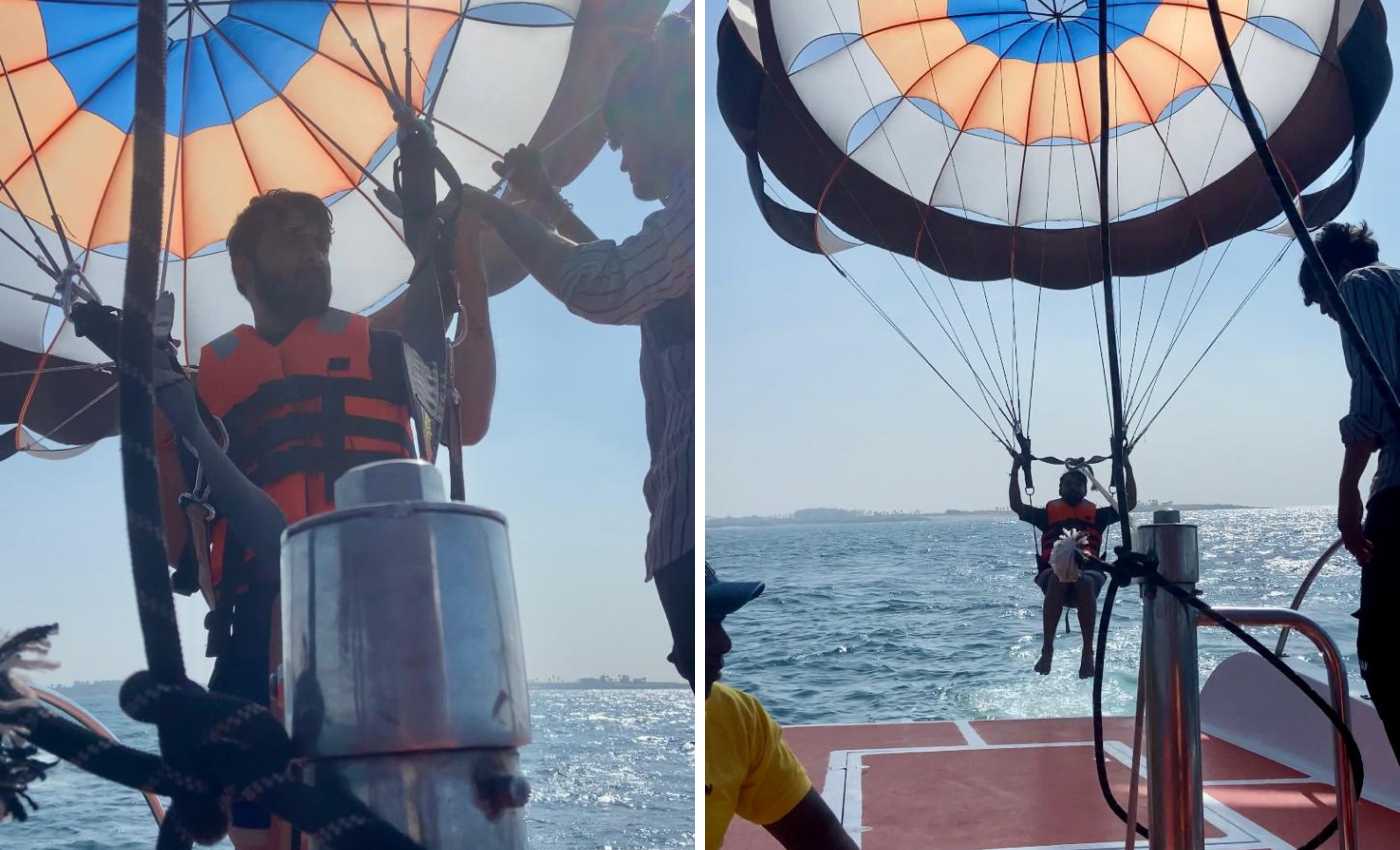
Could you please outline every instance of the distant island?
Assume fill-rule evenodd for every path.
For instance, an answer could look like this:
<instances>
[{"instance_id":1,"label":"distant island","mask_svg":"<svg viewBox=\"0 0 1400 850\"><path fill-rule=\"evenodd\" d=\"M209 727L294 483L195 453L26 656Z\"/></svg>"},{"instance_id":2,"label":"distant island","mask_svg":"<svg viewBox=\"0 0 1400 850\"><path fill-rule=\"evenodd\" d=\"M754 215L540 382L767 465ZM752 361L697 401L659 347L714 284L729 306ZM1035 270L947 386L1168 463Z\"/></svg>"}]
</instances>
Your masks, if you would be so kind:
<instances>
[{"instance_id":1,"label":"distant island","mask_svg":"<svg viewBox=\"0 0 1400 850\"><path fill-rule=\"evenodd\" d=\"M617 676L604 675L570 680L554 678L541 681L530 681L527 686L533 690L638 690L661 689L688 689L689 685L682 681L651 681L644 677L634 677L625 674ZM99 681L79 681L66 685L52 686L52 690L68 693L106 693L118 691L122 683L119 679Z\"/></svg>"},{"instance_id":2,"label":"distant island","mask_svg":"<svg viewBox=\"0 0 1400 850\"><path fill-rule=\"evenodd\" d=\"M604 675L597 677L587 677L570 681L554 679L529 683L530 689L551 690L591 690L595 689L612 690L676 689L688 689L689 685L682 681L650 681L645 677L634 677L623 675L615 677Z\"/></svg>"},{"instance_id":3,"label":"distant island","mask_svg":"<svg viewBox=\"0 0 1400 850\"><path fill-rule=\"evenodd\" d=\"M915 522L952 518L966 519L977 518L1009 520L1015 517L1008 508L950 509L939 512L905 511L877 511L836 508L808 508L795 511L790 515L725 517L706 517L706 528L760 527L799 524L841 524ZM1185 512L1236 509L1248 509L1252 506L1217 503L1181 503L1169 501L1147 500L1140 502L1134 514L1150 513L1156 510L1174 509Z\"/></svg>"}]
</instances>

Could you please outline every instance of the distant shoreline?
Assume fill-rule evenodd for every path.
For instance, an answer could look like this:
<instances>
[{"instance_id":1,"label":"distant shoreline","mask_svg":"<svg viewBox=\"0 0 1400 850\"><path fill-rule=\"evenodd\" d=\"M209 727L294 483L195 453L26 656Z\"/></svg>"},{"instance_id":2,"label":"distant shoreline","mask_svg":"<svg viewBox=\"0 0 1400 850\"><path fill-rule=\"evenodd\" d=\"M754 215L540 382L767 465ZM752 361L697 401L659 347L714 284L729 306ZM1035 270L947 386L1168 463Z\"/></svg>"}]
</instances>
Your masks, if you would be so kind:
<instances>
[{"instance_id":1,"label":"distant shoreline","mask_svg":"<svg viewBox=\"0 0 1400 850\"><path fill-rule=\"evenodd\" d=\"M706 517L706 527L714 529L795 525L861 524L878 523L921 522L944 519L1014 519L1015 515L1008 509L951 509L935 513L913 512L880 512L844 509L818 508L799 510L790 515L778 516ZM1155 510L1173 509L1188 512L1258 509L1254 506L1219 503L1190 503L1146 502L1134 511L1134 515L1145 514Z\"/></svg>"},{"instance_id":2,"label":"distant shoreline","mask_svg":"<svg viewBox=\"0 0 1400 850\"><path fill-rule=\"evenodd\" d=\"M632 679L624 680L586 678L581 680L528 682L528 689L533 690L681 690L688 689L689 685L685 682L651 681L644 679ZM51 690L62 691L85 690L118 690L123 682L119 680L103 680L99 681L81 681L68 684L51 686Z\"/></svg>"}]
</instances>

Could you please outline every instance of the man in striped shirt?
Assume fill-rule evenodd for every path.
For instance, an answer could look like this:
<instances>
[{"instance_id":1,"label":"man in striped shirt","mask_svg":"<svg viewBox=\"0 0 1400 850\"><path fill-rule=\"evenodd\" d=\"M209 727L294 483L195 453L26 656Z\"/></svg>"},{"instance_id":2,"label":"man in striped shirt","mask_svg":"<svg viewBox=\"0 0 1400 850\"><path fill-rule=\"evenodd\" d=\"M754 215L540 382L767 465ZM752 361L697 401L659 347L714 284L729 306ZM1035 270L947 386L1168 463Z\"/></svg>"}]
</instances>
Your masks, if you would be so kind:
<instances>
[{"instance_id":1,"label":"man in striped shirt","mask_svg":"<svg viewBox=\"0 0 1400 850\"><path fill-rule=\"evenodd\" d=\"M1338 526L1346 546L1362 567L1361 594L1357 648L1361 671L1396 755L1400 759L1400 633L1394 625L1400 600L1400 423L1394 422L1352 339L1342 332L1343 353L1351 380L1350 411L1339 423L1345 454L1339 484ZM1392 385L1400 388L1400 271L1379 262L1379 247L1364 222L1358 226L1333 222L1322 228L1315 242L1363 336ZM1334 318L1334 305L1304 260L1299 277L1306 306L1316 303L1323 314ZM1364 518L1360 482L1372 454L1379 451L1379 458Z\"/></svg>"},{"instance_id":2,"label":"man in striped shirt","mask_svg":"<svg viewBox=\"0 0 1400 850\"><path fill-rule=\"evenodd\" d=\"M646 547L646 580L654 580L674 640L670 659L685 679L694 683L694 236L693 21L684 14L663 18L654 37L620 65L610 85L602 112L610 145L622 153L621 169L630 175L634 194L642 201L661 201L662 208L646 217L640 232L620 242L597 239L556 193L534 152L522 147L510 151L497 169L533 204L536 217L487 193L467 188L463 202L477 210L529 273L576 314L596 323L641 326L640 370L651 462L642 490L652 517Z\"/></svg>"}]
</instances>

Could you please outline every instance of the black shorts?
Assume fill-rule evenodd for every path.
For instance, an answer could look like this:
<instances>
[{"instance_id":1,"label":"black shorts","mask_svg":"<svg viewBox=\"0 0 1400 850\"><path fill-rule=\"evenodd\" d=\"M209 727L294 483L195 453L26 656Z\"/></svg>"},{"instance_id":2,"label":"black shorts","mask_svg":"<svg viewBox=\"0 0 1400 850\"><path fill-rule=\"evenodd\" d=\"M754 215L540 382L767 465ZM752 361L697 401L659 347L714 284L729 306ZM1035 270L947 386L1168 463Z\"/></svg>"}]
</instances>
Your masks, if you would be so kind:
<instances>
[{"instance_id":1,"label":"black shorts","mask_svg":"<svg viewBox=\"0 0 1400 850\"><path fill-rule=\"evenodd\" d=\"M1053 588L1063 594L1062 598L1066 607L1077 608L1080 601L1079 596L1078 583L1064 583L1059 581L1050 567L1045 566L1036 574L1034 582L1047 596ZM1096 600L1107 580L1106 574L1096 569L1081 569L1082 578L1089 581L1092 595L1089 602Z\"/></svg>"},{"instance_id":2,"label":"black shorts","mask_svg":"<svg viewBox=\"0 0 1400 850\"><path fill-rule=\"evenodd\" d=\"M1367 506L1365 532L1373 547L1373 560L1361 569L1360 608L1353 614L1358 620L1357 652L1365 673L1368 667L1397 670L1396 660L1400 653L1400 636L1396 630L1394 613L1400 603L1400 488L1388 488L1372 498Z\"/></svg>"}]
</instances>

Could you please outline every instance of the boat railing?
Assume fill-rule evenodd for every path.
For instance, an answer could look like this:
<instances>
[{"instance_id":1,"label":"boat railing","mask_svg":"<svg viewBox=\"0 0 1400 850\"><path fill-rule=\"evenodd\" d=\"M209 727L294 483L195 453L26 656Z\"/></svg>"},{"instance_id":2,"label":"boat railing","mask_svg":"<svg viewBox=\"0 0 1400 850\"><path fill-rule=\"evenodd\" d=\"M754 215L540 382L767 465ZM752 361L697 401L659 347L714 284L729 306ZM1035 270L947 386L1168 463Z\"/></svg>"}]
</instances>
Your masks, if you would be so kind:
<instances>
[{"instance_id":1,"label":"boat railing","mask_svg":"<svg viewBox=\"0 0 1400 850\"><path fill-rule=\"evenodd\" d=\"M43 703L65 714L92 732L114 743L120 743L118 738L103 724L89 713L74 703L52 692L39 688L34 688L35 696ZM164 814L163 806L157 796L149 792L142 792L148 807L157 825L163 820Z\"/></svg>"},{"instance_id":2,"label":"boat railing","mask_svg":"<svg viewBox=\"0 0 1400 850\"><path fill-rule=\"evenodd\" d=\"M1242 627L1285 627L1284 636L1293 629L1310 639L1322 656L1325 666L1332 705L1348 728L1351 724L1348 681L1343 657L1335 642L1319 623L1300 613L1296 609L1316 573L1338 547L1340 540L1317 562L1290 609L1259 607L1223 607L1215 609L1220 614ZM1341 730L1336 730L1333 743L1335 780L1334 785L1341 850L1356 850L1358 843L1358 830L1356 792L1347 749ZM1198 626L1216 625L1211 619L1199 617Z\"/></svg>"},{"instance_id":3,"label":"boat railing","mask_svg":"<svg viewBox=\"0 0 1400 850\"><path fill-rule=\"evenodd\" d=\"M1338 537L1323 553L1314 563L1302 582L1289 608L1294 611L1298 611L1317 577L1330 560L1343 546L1343 539ZM1286 626L1281 630L1275 650L1275 654L1281 657L1285 655L1286 644L1291 630Z\"/></svg>"}]
</instances>

